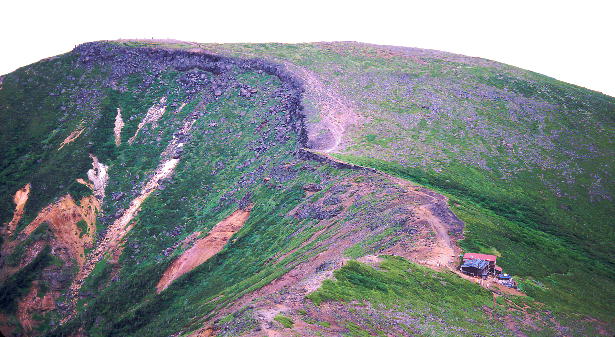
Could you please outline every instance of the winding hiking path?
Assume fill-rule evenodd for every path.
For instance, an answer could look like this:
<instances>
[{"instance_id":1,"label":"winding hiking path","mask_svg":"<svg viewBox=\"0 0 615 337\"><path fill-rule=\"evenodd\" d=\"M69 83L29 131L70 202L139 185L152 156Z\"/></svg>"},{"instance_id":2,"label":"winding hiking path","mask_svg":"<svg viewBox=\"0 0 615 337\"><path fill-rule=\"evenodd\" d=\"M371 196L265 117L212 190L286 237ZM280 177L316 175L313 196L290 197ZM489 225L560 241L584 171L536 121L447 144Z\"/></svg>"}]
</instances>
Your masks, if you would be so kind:
<instances>
[{"instance_id":1,"label":"winding hiking path","mask_svg":"<svg viewBox=\"0 0 615 337\"><path fill-rule=\"evenodd\" d=\"M311 149L304 149L319 156L323 156L328 160L345 165L351 165L328 155L340 151L345 136L349 127L359 122L361 118L353 109L351 103L332 86L324 83L317 74L305 68L286 61L284 64L287 69L302 80L306 91L305 95L318 105L320 121L308 126L308 133L310 140L316 145ZM437 269L446 268L456 271L456 258L461 251L449 234L448 226L427 207L421 207L417 209L422 217L428 219L435 236L435 245L423 247L428 251L418 262ZM417 186L405 180L374 169L352 164L354 166L360 167L377 172L407 189L411 188L416 191ZM321 142L317 141L321 134L326 131L330 132L332 138ZM436 197L430 196L435 202Z\"/></svg>"},{"instance_id":2,"label":"winding hiking path","mask_svg":"<svg viewBox=\"0 0 615 337\"><path fill-rule=\"evenodd\" d=\"M456 257L460 254L461 250L454 242L448 232L447 225L442 222L440 218L436 216L429 210L424 207L419 207L417 210L421 216L428 219L435 236L435 245L431 247L426 259L418 262L438 269L445 268L454 271L456 270Z\"/></svg>"},{"instance_id":3,"label":"winding hiking path","mask_svg":"<svg viewBox=\"0 0 615 337\"><path fill-rule=\"evenodd\" d=\"M421 254L419 258L410 258L415 262L419 263L438 270L444 269L448 269L454 272L457 270L457 256L461 253L461 249L457 246L455 241L449 233L449 226L443 222L440 216L435 215L429 207L423 206L415 208L415 212L422 218L427 220L434 235L434 244L426 245L420 247L416 247L416 251L422 249L426 252ZM344 165L348 165L376 172L399 185L407 190L411 190L415 193L419 192L431 199L432 203L442 202L447 203L447 198L439 194L433 193L427 193L428 190L418 186L409 181L372 168L366 167L359 165L347 163L325 153L320 153L307 149L305 150L323 157L331 161Z\"/></svg>"},{"instance_id":4,"label":"winding hiking path","mask_svg":"<svg viewBox=\"0 0 615 337\"><path fill-rule=\"evenodd\" d=\"M326 84L319 78L317 74L304 68L288 62L284 62L285 67L291 72L302 80L307 98L316 104L319 110L318 117L321 120L308 126L308 136L315 149L328 153L339 151L348 128L353 125L359 122L361 118L354 110L351 103L332 86ZM326 136L328 131L329 137Z\"/></svg>"}]
</instances>

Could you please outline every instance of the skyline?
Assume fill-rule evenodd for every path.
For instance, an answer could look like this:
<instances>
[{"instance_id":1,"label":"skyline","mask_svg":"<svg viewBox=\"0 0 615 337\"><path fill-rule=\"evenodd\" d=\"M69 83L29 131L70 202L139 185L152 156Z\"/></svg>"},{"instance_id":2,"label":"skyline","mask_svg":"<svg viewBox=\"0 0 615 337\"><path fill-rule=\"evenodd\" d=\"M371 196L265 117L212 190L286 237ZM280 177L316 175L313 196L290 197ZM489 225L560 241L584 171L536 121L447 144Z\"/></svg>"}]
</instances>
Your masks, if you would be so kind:
<instances>
[{"instance_id":1,"label":"skyline","mask_svg":"<svg viewBox=\"0 0 615 337\"><path fill-rule=\"evenodd\" d=\"M514 7L477 0L470 6L450 1L399 4L394 1L381 1L377 7L345 1L332 2L312 1L309 6L289 5L282 1L219 3L194 3L178 0L169 8L168 2L158 1L124 3L114 0L101 4L84 6L73 0L39 4L35 10L17 2L7 4L6 27L20 27L11 33L0 36L2 46L10 46L0 61L0 74L5 74L42 59L70 51L75 45L96 40L137 39L170 39L206 43L250 43L269 42L292 43L331 41L355 41L383 45L390 45L431 49L493 60L546 75L570 83L610 95L615 97L615 68L611 64L615 56L615 46L609 42L615 25L608 17L613 6L602 1L586 1L583 6L567 1L545 1L537 4L522 0ZM28 13L27 24L19 13Z\"/></svg>"}]
</instances>

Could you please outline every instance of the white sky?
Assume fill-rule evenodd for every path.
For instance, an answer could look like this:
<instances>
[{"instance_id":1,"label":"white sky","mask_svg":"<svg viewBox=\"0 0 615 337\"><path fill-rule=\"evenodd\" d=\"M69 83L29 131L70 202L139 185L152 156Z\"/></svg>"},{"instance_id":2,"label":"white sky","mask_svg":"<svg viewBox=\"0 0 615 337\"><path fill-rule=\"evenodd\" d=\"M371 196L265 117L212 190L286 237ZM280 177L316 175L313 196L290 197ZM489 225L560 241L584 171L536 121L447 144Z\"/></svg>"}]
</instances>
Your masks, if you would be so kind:
<instances>
[{"instance_id":1,"label":"white sky","mask_svg":"<svg viewBox=\"0 0 615 337\"><path fill-rule=\"evenodd\" d=\"M104 1L5 1L0 6L2 14L0 37L2 52L0 59L0 75L43 58L67 52L80 43L97 40L125 38L165 38L201 42L281 42L356 41L434 49L490 59L538 72L568 82L615 96L615 2L611 0L555 1L544 0L524 1L473 0L443 1L391 1L383 0L367 2L334 0L284 1L204 1L165 0L161 1L108 0Z\"/></svg>"}]
</instances>

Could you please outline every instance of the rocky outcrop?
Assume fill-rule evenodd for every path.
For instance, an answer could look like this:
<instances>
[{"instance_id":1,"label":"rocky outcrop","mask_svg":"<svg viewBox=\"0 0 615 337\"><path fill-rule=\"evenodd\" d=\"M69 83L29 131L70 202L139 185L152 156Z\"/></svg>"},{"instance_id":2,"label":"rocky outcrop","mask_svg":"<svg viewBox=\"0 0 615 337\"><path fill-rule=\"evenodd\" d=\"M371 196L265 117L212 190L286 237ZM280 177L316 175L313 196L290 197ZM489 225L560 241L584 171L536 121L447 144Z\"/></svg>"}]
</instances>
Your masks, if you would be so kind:
<instances>
[{"instance_id":1,"label":"rocky outcrop","mask_svg":"<svg viewBox=\"0 0 615 337\"><path fill-rule=\"evenodd\" d=\"M154 128L157 126L157 122L162 116L166 110L166 101L167 101L166 97L162 97L159 102L150 107L142 121L139 124L137 129L134 134L128 141L129 144L132 144L135 140L139 132L144 126L148 124L152 124ZM116 117L116 125L118 124Z\"/></svg>"},{"instance_id":2,"label":"rocky outcrop","mask_svg":"<svg viewBox=\"0 0 615 337\"><path fill-rule=\"evenodd\" d=\"M123 121L120 108L117 108L117 114L115 119L114 128L114 133L116 147L121 145L121 132L124 125L125 125Z\"/></svg>"}]
</instances>

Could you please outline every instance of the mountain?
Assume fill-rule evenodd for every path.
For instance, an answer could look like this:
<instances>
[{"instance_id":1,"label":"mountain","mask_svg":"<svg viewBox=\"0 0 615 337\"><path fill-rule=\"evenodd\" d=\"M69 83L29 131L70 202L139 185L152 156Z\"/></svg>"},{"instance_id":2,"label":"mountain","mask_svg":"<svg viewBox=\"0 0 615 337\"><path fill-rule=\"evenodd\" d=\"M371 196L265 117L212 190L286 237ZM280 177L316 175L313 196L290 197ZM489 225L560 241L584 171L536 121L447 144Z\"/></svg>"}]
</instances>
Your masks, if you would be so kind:
<instances>
[{"instance_id":1,"label":"mountain","mask_svg":"<svg viewBox=\"0 0 615 337\"><path fill-rule=\"evenodd\" d=\"M348 42L293 44L203 44L161 40L125 40L85 43L70 52L32 64L0 78L0 332L5 336L490 336L613 335L615 328L615 234L612 217L615 212L615 98L531 72L488 60L430 50ZM458 269L464 251L496 255L498 265L516 281L518 289L464 275Z\"/></svg>"}]
</instances>

